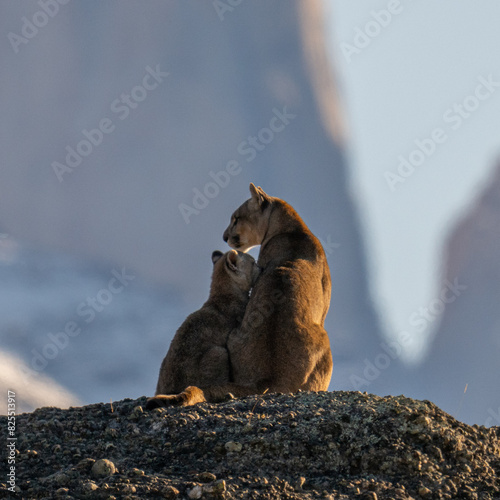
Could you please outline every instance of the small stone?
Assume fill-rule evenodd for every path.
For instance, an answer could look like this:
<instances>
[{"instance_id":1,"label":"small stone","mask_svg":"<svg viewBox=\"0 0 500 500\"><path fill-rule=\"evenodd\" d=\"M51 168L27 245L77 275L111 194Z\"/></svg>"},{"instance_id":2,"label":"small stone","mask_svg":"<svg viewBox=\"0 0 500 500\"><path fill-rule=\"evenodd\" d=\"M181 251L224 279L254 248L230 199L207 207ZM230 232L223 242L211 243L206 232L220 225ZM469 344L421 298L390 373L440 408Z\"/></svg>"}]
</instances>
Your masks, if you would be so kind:
<instances>
[{"instance_id":1,"label":"small stone","mask_svg":"<svg viewBox=\"0 0 500 500\"><path fill-rule=\"evenodd\" d=\"M83 484L82 488L85 492L89 493L95 491L99 488L97 484L92 481L88 481Z\"/></svg>"},{"instance_id":2,"label":"small stone","mask_svg":"<svg viewBox=\"0 0 500 500\"><path fill-rule=\"evenodd\" d=\"M418 491L419 495L425 497L431 495L432 491L426 487L425 486L421 486Z\"/></svg>"},{"instance_id":3,"label":"small stone","mask_svg":"<svg viewBox=\"0 0 500 500\"><path fill-rule=\"evenodd\" d=\"M142 470L135 468L133 468L127 473L131 476L144 476L145 474L146 473Z\"/></svg>"},{"instance_id":4,"label":"small stone","mask_svg":"<svg viewBox=\"0 0 500 500\"><path fill-rule=\"evenodd\" d=\"M142 406L135 406L129 416L129 420L137 420L144 412Z\"/></svg>"},{"instance_id":5,"label":"small stone","mask_svg":"<svg viewBox=\"0 0 500 500\"><path fill-rule=\"evenodd\" d=\"M226 490L226 485L225 480L218 480L209 485L206 485L202 488L203 492L209 494L207 495L219 496L225 492Z\"/></svg>"},{"instance_id":6,"label":"small stone","mask_svg":"<svg viewBox=\"0 0 500 500\"><path fill-rule=\"evenodd\" d=\"M306 481L306 478L304 477L299 477L295 485L295 489L301 490Z\"/></svg>"},{"instance_id":7,"label":"small stone","mask_svg":"<svg viewBox=\"0 0 500 500\"><path fill-rule=\"evenodd\" d=\"M243 447L241 443L233 441L230 441L225 443L225 447L226 451L230 452L234 452L238 453L242 450L242 446Z\"/></svg>"},{"instance_id":8,"label":"small stone","mask_svg":"<svg viewBox=\"0 0 500 500\"><path fill-rule=\"evenodd\" d=\"M212 473L208 472L203 472L198 475L198 480L201 482L205 483L209 483L214 481L218 478Z\"/></svg>"},{"instance_id":9,"label":"small stone","mask_svg":"<svg viewBox=\"0 0 500 500\"><path fill-rule=\"evenodd\" d=\"M162 494L164 498L171 500L178 496L180 492L174 487L170 485L167 486L161 490L161 494Z\"/></svg>"},{"instance_id":10,"label":"small stone","mask_svg":"<svg viewBox=\"0 0 500 500\"><path fill-rule=\"evenodd\" d=\"M199 485L197 485L188 492L188 496L189 498L194 500L199 499L202 497L203 491L202 487Z\"/></svg>"},{"instance_id":11,"label":"small stone","mask_svg":"<svg viewBox=\"0 0 500 500\"><path fill-rule=\"evenodd\" d=\"M55 493L57 496L61 496L66 495L69 493L69 489L67 488L62 487L58 489L57 489Z\"/></svg>"},{"instance_id":12,"label":"small stone","mask_svg":"<svg viewBox=\"0 0 500 500\"><path fill-rule=\"evenodd\" d=\"M107 459L101 459L96 461L92 467L92 475L99 477L104 477L112 475L116 472L116 468L113 462Z\"/></svg>"},{"instance_id":13,"label":"small stone","mask_svg":"<svg viewBox=\"0 0 500 500\"><path fill-rule=\"evenodd\" d=\"M95 462L95 460L90 458L86 458L82 460L76 465L76 468L79 470L89 471L94 464Z\"/></svg>"},{"instance_id":14,"label":"small stone","mask_svg":"<svg viewBox=\"0 0 500 500\"><path fill-rule=\"evenodd\" d=\"M66 485L70 480L70 478L67 474L63 473L57 473L52 477L54 478L54 482L59 485Z\"/></svg>"},{"instance_id":15,"label":"small stone","mask_svg":"<svg viewBox=\"0 0 500 500\"><path fill-rule=\"evenodd\" d=\"M121 490L123 494L132 494L136 493L136 489L133 485L127 484L126 484Z\"/></svg>"},{"instance_id":16,"label":"small stone","mask_svg":"<svg viewBox=\"0 0 500 500\"><path fill-rule=\"evenodd\" d=\"M111 438L115 438L118 437L118 433L117 429L109 427L105 429L105 435L111 437Z\"/></svg>"},{"instance_id":17,"label":"small stone","mask_svg":"<svg viewBox=\"0 0 500 500\"><path fill-rule=\"evenodd\" d=\"M214 489L214 493L221 493L226 491L226 484L225 480L217 480L219 481L215 481L213 488Z\"/></svg>"}]
</instances>

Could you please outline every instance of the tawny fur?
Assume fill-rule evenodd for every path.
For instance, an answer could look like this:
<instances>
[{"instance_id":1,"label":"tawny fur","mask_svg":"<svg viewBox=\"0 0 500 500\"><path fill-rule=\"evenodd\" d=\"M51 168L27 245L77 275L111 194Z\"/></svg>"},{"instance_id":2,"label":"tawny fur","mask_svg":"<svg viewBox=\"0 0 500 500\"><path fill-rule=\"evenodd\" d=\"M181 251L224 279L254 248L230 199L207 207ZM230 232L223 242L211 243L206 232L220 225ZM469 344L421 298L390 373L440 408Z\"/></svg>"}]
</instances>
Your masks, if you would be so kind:
<instances>
[{"instance_id":1,"label":"tawny fur","mask_svg":"<svg viewBox=\"0 0 500 500\"><path fill-rule=\"evenodd\" d=\"M211 384L204 381L198 385L192 384L179 394L166 397L161 404L174 404L187 405L203 401L220 402L229 392L237 397L265 392L295 392L299 389L315 391L327 390L330 380L333 366L329 340L324 327L325 318L329 308L331 293L331 279L326 257L320 242L311 232L293 208L283 200L268 196L262 189L250 184L251 197L233 213L230 224L224 233L224 239L233 248L244 251L255 245L261 245L258 264L262 271L253 288L241 325L230 333L227 344L231 364L232 382L227 384Z\"/></svg>"}]
</instances>

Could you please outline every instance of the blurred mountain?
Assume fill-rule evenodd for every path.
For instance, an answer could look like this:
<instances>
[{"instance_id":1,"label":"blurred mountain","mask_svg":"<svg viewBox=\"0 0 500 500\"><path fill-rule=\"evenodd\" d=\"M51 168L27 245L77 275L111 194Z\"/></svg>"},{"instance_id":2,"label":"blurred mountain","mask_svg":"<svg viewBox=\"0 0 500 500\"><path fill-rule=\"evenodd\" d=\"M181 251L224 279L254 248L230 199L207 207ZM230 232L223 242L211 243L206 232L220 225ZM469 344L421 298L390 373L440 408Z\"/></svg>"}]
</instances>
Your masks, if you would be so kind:
<instances>
[{"instance_id":1,"label":"blurred mountain","mask_svg":"<svg viewBox=\"0 0 500 500\"><path fill-rule=\"evenodd\" d=\"M152 285L165 286L189 310L197 309L207 297L211 267L209 258L213 249L224 249L222 234L233 210L247 198L250 180L293 205L316 235L324 242L332 273L332 304L326 326L331 338L335 365L331 389L357 389L380 393L403 392L397 355L389 358L383 347L379 320L370 300L365 254L357 213L350 192L348 171L344 155L344 133L336 86L325 54L320 1L245 1L234 7L224 2L199 2L192 0L108 1L90 0L60 5L45 15L40 2L11 2L3 4L0 28L7 36L0 48L3 67L0 97L1 135L0 231L32 249L27 265L38 265L37 251L57 256L70 255L108 266L100 279L109 279L109 269L125 269ZM95 332L84 352L106 367L107 375L85 368L90 361L77 347L55 377L64 373L69 387L87 402L93 393L76 389L92 384L104 385L115 399L126 395L113 393L113 377L132 377L149 364L157 367L169 343L149 358L138 356L131 332L120 341L119 324L93 325ZM69 283L58 290L48 275L54 308L43 311L53 315L50 323L36 321L23 329L26 338L19 342L14 351L30 363L32 350L51 329L67 322L57 305L70 309L70 319L87 292L97 294L102 283L83 293L89 270L74 271L75 293L68 295ZM180 322L173 321L158 338L171 338ZM130 323L139 337L152 325L149 318L146 326ZM96 339L120 346L119 350L101 349ZM54 273L60 273L68 261L54 262ZM28 287L29 294L46 292ZM1 335L5 336L5 317Z\"/></svg>"},{"instance_id":2,"label":"blurred mountain","mask_svg":"<svg viewBox=\"0 0 500 500\"><path fill-rule=\"evenodd\" d=\"M419 382L420 388L416 395L431 400L463 421L487 426L500 425L500 207L500 164L487 186L469 211L456 226L446 244L443 285L442 289L459 287L456 299L447 304L427 359L419 369L416 378ZM447 291L448 300L453 300L453 295Z\"/></svg>"}]
</instances>

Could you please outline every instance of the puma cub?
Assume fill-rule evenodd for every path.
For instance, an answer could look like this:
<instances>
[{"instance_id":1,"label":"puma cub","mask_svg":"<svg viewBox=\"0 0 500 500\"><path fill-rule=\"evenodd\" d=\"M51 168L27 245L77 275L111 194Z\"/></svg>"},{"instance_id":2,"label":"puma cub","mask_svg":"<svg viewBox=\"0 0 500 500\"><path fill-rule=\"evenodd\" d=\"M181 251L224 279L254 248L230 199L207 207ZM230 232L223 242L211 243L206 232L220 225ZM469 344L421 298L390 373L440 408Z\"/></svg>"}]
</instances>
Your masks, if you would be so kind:
<instances>
[{"instance_id":1,"label":"puma cub","mask_svg":"<svg viewBox=\"0 0 500 500\"><path fill-rule=\"evenodd\" d=\"M224 254L218 250L212 253L213 271L209 297L201 309L189 315L177 331L161 366L156 391L156 397L149 400L146 407L151 408L163 405L163 395L170 395L179 393L191 385L203 386L207 384L212 385L221 385L229 382L230 364L226 344L229 333L240 324L249 298L249 292L260 270L252 256L232 250Z\"/></svg>"},{"instance_id":2,"label":"puma cub","mask_svg":"<svg viewBox=\"0 0 500 500\"><path fill-rule=\"evenodd\" d=\"M188 387L169 403L187 405L203 401L220 401L230 392L236 397L266 392L294 392L300 389L315 391L327 390L331 377L333 365L328 335L324 328L324 322L329 308L331 293L331 282L329 269L324 251L320 242L311 232L293 208L283 200L268 195L260 188L250 184L251 198L245 202L233 213L229 227L225 230L223 238L233 248L244 252L256 245L261 245L257 264L262 270L253 288L241 325L230 333L227 343L232 375L231 383L221 385L204 383Z\"/></svg>"}]
</instances>

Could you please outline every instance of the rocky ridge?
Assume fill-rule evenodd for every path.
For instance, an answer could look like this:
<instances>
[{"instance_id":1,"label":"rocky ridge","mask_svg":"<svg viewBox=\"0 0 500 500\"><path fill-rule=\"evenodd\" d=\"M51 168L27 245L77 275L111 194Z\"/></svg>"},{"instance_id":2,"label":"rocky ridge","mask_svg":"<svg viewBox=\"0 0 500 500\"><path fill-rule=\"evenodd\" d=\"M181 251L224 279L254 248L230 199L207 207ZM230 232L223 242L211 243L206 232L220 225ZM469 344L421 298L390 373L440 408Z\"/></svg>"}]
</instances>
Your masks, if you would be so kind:
<instances>
[{"instance_id":1,"label":"rocky ridge","mask_svg":"<svg viewBox=\"0 0 500 500\"><path fill-rule=\"evenodd\" d=\"M295 394L269 394L229 400L220 404L201 404L190 407L144 411L145 398L71 408L67 410L49 407L16 416L15 495L3 476L0 486L0 498L130 498L240 498L421 499L500 499L500 428L469 426L456 420L428 401L418 401L403 397L382 397L360 392L299 393ZM7 429L7 417L0 417L1 428Z\"/></svg>"}]
</instances>

